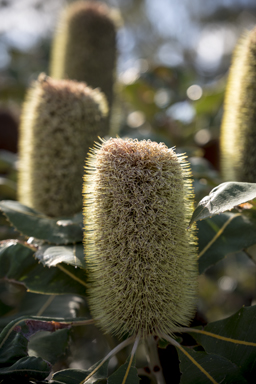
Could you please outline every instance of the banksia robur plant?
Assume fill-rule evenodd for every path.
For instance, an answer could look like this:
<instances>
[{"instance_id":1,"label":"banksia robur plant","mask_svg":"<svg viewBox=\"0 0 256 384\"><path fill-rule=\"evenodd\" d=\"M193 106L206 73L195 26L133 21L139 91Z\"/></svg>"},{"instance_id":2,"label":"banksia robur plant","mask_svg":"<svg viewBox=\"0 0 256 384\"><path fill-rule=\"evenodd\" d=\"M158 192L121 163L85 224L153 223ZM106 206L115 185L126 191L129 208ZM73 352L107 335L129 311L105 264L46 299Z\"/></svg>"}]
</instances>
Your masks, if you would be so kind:
<instances>
[{"instance_id":1,"label":"banksia robur plant","mask_svg":"<svg viewBox=\"0 0 256 384\"><path fill-rule=\"evenodd\" d=\"M113 86L115 74L116 54L116 29L117 23L111 11L106 4L98 2L93 2L77 1L66 7L61 15L54 39L52 53L50 73L51 77L58 79L71 79L79 81L84 81L93 88L99 87L106 96L110 111L112 106L113 96Z\"/></svg>"},{"instance_id":2,"label":"banksia robur plant","mask_svg":"<svg viewBox=\"0 0 256 384\"><path fill-rule=\"evenodd\" d=\"M231 180L251 182L256 182L256 154L255 150L256 142L256 131L255 127L256 123L256 27L252 31L248 31L240 40L233 55L232 64L230 70L225 98L224 112L221 130L221 166L224 180Z\"/></svg>"},{"instance_id":3,"label":"banksia robur plant","mask_svg":"<svg viewBox=\"0 0 256 384\"><path fill-rule=\"evenodd\" d=\"M197 264L196 239L193 227L188 231L189 219L193 210L193 195L190 169L184 155L177 155L173 150L155 142L116 138L103 141L102 145L96 145L88 157L83 191L84 195L85 253L89 280L88 298L92 315L100 327L107 333L112 333L120 336L124 334L137 335L144 337L151 335L171 334L178 325L187 325L195 310L195 299L197 291Z\"/></svg>"},{"instance_id":4,"label":"banksia robur plant","mask_svg":"<svg viewBox=\"0 0 256 384\"><path fill-rule=\"evenodd\" d=\"M23 108L20 130L19 149L20 157L18 179L18 197L20 202L50 216L55 217L75 214L82 209L82 187L84 160L89 149L93 144L98 135L104 135L103 126L104 117L107 112L107 105L104 95L97 89L93 90L84 83L67 80L55 80L42 74L29 90Z\"/></svg>"}]
</instances>

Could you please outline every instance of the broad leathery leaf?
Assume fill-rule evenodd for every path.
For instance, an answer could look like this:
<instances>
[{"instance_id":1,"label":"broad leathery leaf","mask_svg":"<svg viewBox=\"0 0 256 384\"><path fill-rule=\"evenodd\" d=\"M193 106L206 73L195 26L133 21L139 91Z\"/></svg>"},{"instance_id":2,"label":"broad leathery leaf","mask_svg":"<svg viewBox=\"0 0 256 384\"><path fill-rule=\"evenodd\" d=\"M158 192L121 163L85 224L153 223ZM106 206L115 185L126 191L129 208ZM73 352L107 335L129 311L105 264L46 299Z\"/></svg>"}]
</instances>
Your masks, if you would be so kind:
<instances>
[{"instance_id":1,"label":"broad leathery leaf","mask_svg":"<svg viewBox=\"0 0 256 384\"><path fill-rule=\"evenodd\" d=\"M204 348L207 353L212 353L220 355L226 358L239 367L243 376L246 378L249 383L255 383L256 371L256 329L255 325L256 313L256 306L250 307L243 307L235 314L223 320L210 323L205 327L203 332L209 332L210 334L199 333L195 332L190 333L196 340Z\"/></svg>"},{"instance_id":2,"label":"broad leathery leaf","mask_svg":"<svg viewBox=\"0 0 256 384\"><path fill-rule=\"evenodd\" d=\"M28 342L25 336L15 330L11 333L9 335L5 334L4 333L5 339L2 336L2 332L0 335L0 367L4 367L9 366L15 363L19 359L27 356L27 346Z\"/></svg>"},{"instance_id":3,"label":"broad leathery leaf","mask_svg":"<svg viewBox=\"0 0 256 384\"><path fill-rule=\"evenodd\" d=\"M30 380L42 380L46 378L50 373L51 369L51 365L47 362L40 358L34 357L25 357L15 362L13 365L4 368L0 368L0 379L9 378L13 380L17 380L17 382L22 382L23 379L27 381Z\"/></svg>"},{"instance_id":4,"label":"broad leathery leaf","mask_svg":"<svg viewBox=\"0 0 256 384\"><path fill-rule=\"evenodd\" d=\"M61 263L64 263L72 265L76 267L85 268L85 260L83 252L83 243L77 243L73 245L63 246L58 246L44 245L40 246L38 250L35 254L35 256L42 264L46 266L51 267L55 266Z\"/></svg>"},{"instance_id":5,"label":"broad leathery leaf","mask_svg":"<svg viewBox=\"0 0 256 384\"><path fill-rule=\"evenodd\" d=\"M50 243L63 244L73 243L82 241L83 234L82 231L82 214L80 213L72 217L66 218L50 218L43 214L16 201L7 200L0 202L0 208L14 227L22 234L28 237L33 237L37 239L44 240Z\"/></svg>"},{"instance_id":6,"label":"broad leathery leaf","mask_svg":"<svg viewBox=\"0 0 256 384\"><path fill-rule=\"evenodd\" d=\"M55 318L60 316L63 318L68 318L77 317L78 312L81 306L86 306L85 301L80 297L72 295L45 295L26 292L17 309L19 317L40 316L53 317ZM11 321L17 319L17 313L12 315L0 318L0 329L7 325Z\"/></svg>"},{"instance_id":7,"label":"broad leathery leaf","mask_svg":"<svg viewBox=\"0 0 256 384\"><path fill-rule=\"evenodd\" d=\"M180 384L210 384L214 383L237 384L246 384L247 382L236 365L232 363L227 359L223 357L216 354L209 354L205 352L197 352L189 348L183 347L182 348L187 355L178 348L177 349L180 361L180 370L182 374Z\"/></svg>"},{"instance_id":8,"label":"broad leathery leaf","mask_svg":"<svg viewBox=\"0 0 256 384\"><path fill-rule=\"evenodd\" d=\"M254 199L256 196L256 183L234 182L225 182L216 187L212 189L208 196L205 196L198 204L193 214L189 225L196 221L204 219L231 209L238 205Z\"/></svg>"},{"instance_id":9,"label":"broad leathery leaf","mask_svg":"<svg viewBox=\"0 0 256 384\"><path fill-rule=\"evenodd\" d=\"M131 357L132 356L129 356L125 363L116 370L108 379L108 384L118 384L122 383L126 375L127 375L125 382L123 383L127 384L139 384L140 380L138 376L137 370L135 366L135 359L134 357L128 373L128 375L127 372Z\"/></svg>"},{"instance_id":10,"label":"broad leathery leaf","mask_svg":"<svg viewBox=\"0 0 256 384\"><path fill-rule=\"evenodd\" d=\"M61 264L54 268L43 267L33 256L35 251L25 244L15 240L10 240L6 241L0 242L0 263L1 267L0 272L0 278L3 278L9 281L15 281L23 284L31 292L46 294L76 294L85 296L86 292L85 271L79 268Z\"/></svg>"},{"instance_id":11,"label":"broad leathery leaf","mask_svg":"<svg viewBox=\"0 0 256 384\"><path fill-rule=\"evenodd\" d=\"M53 375L53 379L66 384L79 384L85 380L88 375L96 368L100 365L101 361L101 360L95 364L87 370L73 369L68 369L57 372ZM95 373L94 375L90 377L86 383L87 384L94 384L98 383L102 380L107 378L108 365L109 361L108 359Z\"/></svg>"},{"instance_id":12,"label":"broad leathery leaf","mask_svg":"<svg viewBox=\"0 0 256 384\"><path fill-rule=\"evenodd\" d=\"M198 262L199 266L199 274L203 273L206 269L215 264L229 254L240 251L256 243L256 224L255 220L252 220L246 215L230 213L224 213L197 223L198 228L199 250L199 258Z\"/></svg>"},{"instance_id":13,"label":"broad leathery leaf","mask_svg":"<svg viewBox=\"0 0 256 384\"><path fill-rule=\"evenodd\" d=\"M65 351L67 344L67 334L64 332L58 332L60 330L69 330L74 323L83 321L83 318L75 319L52 318L39 316L32 316L28 317L24 316L11 321L3 330L0 335L0 367L6 367L12 365L18 360L28 355L28 344L32 336L41 331L53 332L57 332L57 336L51 340L51 347L53 350L51 354L42 346L37 350L36 350L34 354L38 355L41 347L45 357L46 355L51 358L49 359L54 361L61 353ZM56 350L56 346L52 343L57 340L61 345L63 349L62 352L60 346Z\"/></svg>"},{"instance_id":14,"label":"broad leathery leaf","mask_svg":"<svg viewBox=\"0 0 256 384\"><path fill-rule=\"evenodd\" d=\"M50 333L45 331L37 333L31 337L28 346L28 352L29 356L40 357L54 365L58 360L65 352L68 346L70 330L66 329L61 329L53 333Z\"/></svg>"}]
</instances>

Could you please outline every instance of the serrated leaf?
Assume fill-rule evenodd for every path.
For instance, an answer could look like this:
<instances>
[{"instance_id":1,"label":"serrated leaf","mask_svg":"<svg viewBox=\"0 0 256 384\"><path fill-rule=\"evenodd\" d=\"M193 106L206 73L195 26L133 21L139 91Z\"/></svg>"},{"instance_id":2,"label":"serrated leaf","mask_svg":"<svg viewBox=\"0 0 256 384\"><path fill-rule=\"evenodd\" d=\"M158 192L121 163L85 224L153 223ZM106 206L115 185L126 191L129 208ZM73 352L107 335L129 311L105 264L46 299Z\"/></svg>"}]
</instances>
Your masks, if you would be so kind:
<instances>
[{"instance_id":1,"label":"serrated leaf","mask_svg":"<svg viewBox=\"0 0 256 384\"><path fill-rule=\"evenodd\" d=\"M246 384L247 382L236 365L232 363L227 359L223 357L216 354L210 354L203 352L198 352L194 351L190 348L182 347L186 354L177 348L178 355L181 362L180 365L180 369L182 374L180 384L215 384L219 383L232 384L234 383L239 384Z\"/></svg>"},{"instance_id":2,"label":"serrated leaf","mask_svg":"<svg viewBox=\"0 0 256 384\"><path fill-rule=\"evenodd\" d=\"M96 368L100 365L101 361L99 361L87 370L73 369L68 369L57 372L53 375L53 379L65 384L79 384L85 380L88 375ZM98 383L102 380L107 378L108 365L109 361L108 359L95 373L95 374L86 381L86 384L94 384Z\"/></svg>"},{"instance_id":3,"label":"serrated leaf","mask_svg":"<svg viewBox=\"0 0 256 384\"><path fill-rule=\"evenodd\" d=\"M243 307L238 312L226 319L210 323L204 328L204 331L191 332L191 335L196 339L199 344L203 346L207 353L214 353L223 356L239 367L243 375L249 382L253 383L252 378L255 380L256 374L256 332L255 328L256 310L256 306L251 307Z\"/></svg>"},{"instance_id":4,"label":"serrated leaf","mask_svg":"<svg viewBox=\"0 0 256 384\"><path fill-rule=\"evenodd\" d=\"M69 218L51 218L31 208L27 207L16 201L7 200L7 201L0 201L0 208L14 227L21 233L28 237L33 237L37 239L44 240L50 243L63 244L81 242L83 237L82 228L82 215L81 213Z\"/></svg>"},{"instance_id":5,"label":"serrated leaf","mask_svg":"<svg viewBox=\"0 0 256 384\"><path fill-rule=\"evenodd\" d=\"M256 243L256 224L254 220L250 220L246 215L230 213L224 213L209 219L197 223L198 228L199 250L199 258L198 262L199 266L199 273L203 273L206 269L215 264L227 255L231 253L240 251Z\"/></svg>"},{"instance_id":6,"label":"serrated leaf","mask_svg":"<svg viewBox=\"0 0 256 384\"><path fill-rule=\"evenodd\" d=\"M209 195L204 197L198 204L191 218L190 225L194 222L200 220L204 219L231 209L240 204L244 203L253 199L256 197L256 183L232 182L227 182L221 184L213 189L212 190Z\"/></svg>"},{"instance_id":7,"label":"serrated leaf","mask_svg":"<svg viewBox=\"0 0 256 384\"><path fill-rule=\"evenodd\" d=\"M139 379L136 367L135 366L135 361L134 357L131 365L130 367L130 362L131 356L129 356L125 363L116 370L108 379L107 384L118 384L122 383L127 384L139 384L140 379ZM125 376L126 378L125 382L124 380Z\"/></svg>"},{"instance_id":8,"label":"serrated leaf","mask_svg":"<svg viewBox=\"0 0 256 384\"><path fill-rule=\"evenodd\" d=\"M76 267L84 268L84 270L86 266L85 261L83 250L83 243L77 243L77 244L66 246L58 246L44 245L40 246L38 250L35 254L35 256L42 264L46 266L51 267L55 266L61 263L64 263L72 265Z\"/></svg>"},{"instance_id":9,"label":"serrated leaf","mask_svg":"<svg viewBox=\"0 0 256 384\"><path fill-rule=\"evenodd\" d=\"M25 357L15 362L13 365L4 368L0 368L0 379L10 378L13 380L17 380L18 382L22 382L22 379L29 380L41 380L47 377L51 370L51 365L42 359L34 357Z\"/></svg>"},{"instance_id":10,"label":"serrated leaf","mask_svg":"<svg viewBox=\"0 0 256 384\"><path fill-rule=\"evenodd\" d=\"M0 242L0 263L1 267L0 272L0 277L8 280L9 281L15 281L23 284L31 292L47 294L65 294L70 293L85 296L86 292L85 274L84 270L63 264L59 265L55 268L43 267L33 256L34 250L16 240L5 241Z\"/></svg>"}]
</instances>

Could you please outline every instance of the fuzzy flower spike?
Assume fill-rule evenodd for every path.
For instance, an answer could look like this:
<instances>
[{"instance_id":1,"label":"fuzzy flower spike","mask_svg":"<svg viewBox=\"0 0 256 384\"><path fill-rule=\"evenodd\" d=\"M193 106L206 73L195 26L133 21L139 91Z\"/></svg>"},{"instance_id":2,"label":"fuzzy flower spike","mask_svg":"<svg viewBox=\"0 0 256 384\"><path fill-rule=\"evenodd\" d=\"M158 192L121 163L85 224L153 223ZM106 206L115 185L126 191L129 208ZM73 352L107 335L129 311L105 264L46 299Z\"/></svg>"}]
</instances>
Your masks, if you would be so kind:
<instances>
[{"instance_id":1,"label":"fuzzy flower spike","mask_svg":"<svg viewBox=\"0 0 256 384\"><path fill-rule=\"evenodd\" d=\"M84 178L85 250L89 279L89 303L92 315L104 331L120 336L127 333L131 335L139 334L143 337L164 333L171 334L177 325L188 325L195 310L195 299L197 291L197 266L196 239L193 228L187 231L189 220L193 210L191 172L184 156L176 154L173 150L155 142L116 138L105 141L92 150L87 162L87 170Z\"/></svg>"}]
</instances>

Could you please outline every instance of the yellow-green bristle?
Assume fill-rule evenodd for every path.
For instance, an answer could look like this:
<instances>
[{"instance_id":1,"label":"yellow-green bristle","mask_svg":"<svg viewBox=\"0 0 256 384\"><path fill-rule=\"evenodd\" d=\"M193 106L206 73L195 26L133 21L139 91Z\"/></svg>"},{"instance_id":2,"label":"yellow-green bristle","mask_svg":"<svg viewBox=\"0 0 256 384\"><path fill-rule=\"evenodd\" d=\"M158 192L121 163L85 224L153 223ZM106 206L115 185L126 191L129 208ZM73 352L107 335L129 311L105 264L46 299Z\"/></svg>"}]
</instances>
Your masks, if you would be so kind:
<instances>
[{"instance_id":1,"label":"yellow-green bristle","mask_svg":"<svg viewBox=\"0 0 256 384\"><path fill-rule=\"evenodd\" d=\"M86 262L88 267L89 285L89 303L92 315L104 331L118 335L139 333L144 337L151 334L160 335L161 332L171 334L177 325L188 325L195 310L195 299L197 291L197 258L195 229L186 230L193 211L193 197L191 173L184 155L179 155L164 145L149 141L125 140L117 138L106 141L99 147L95 147L88 158L84 180L84 213L85 235L84 241Z\"/></svg>"}]
</instances>

